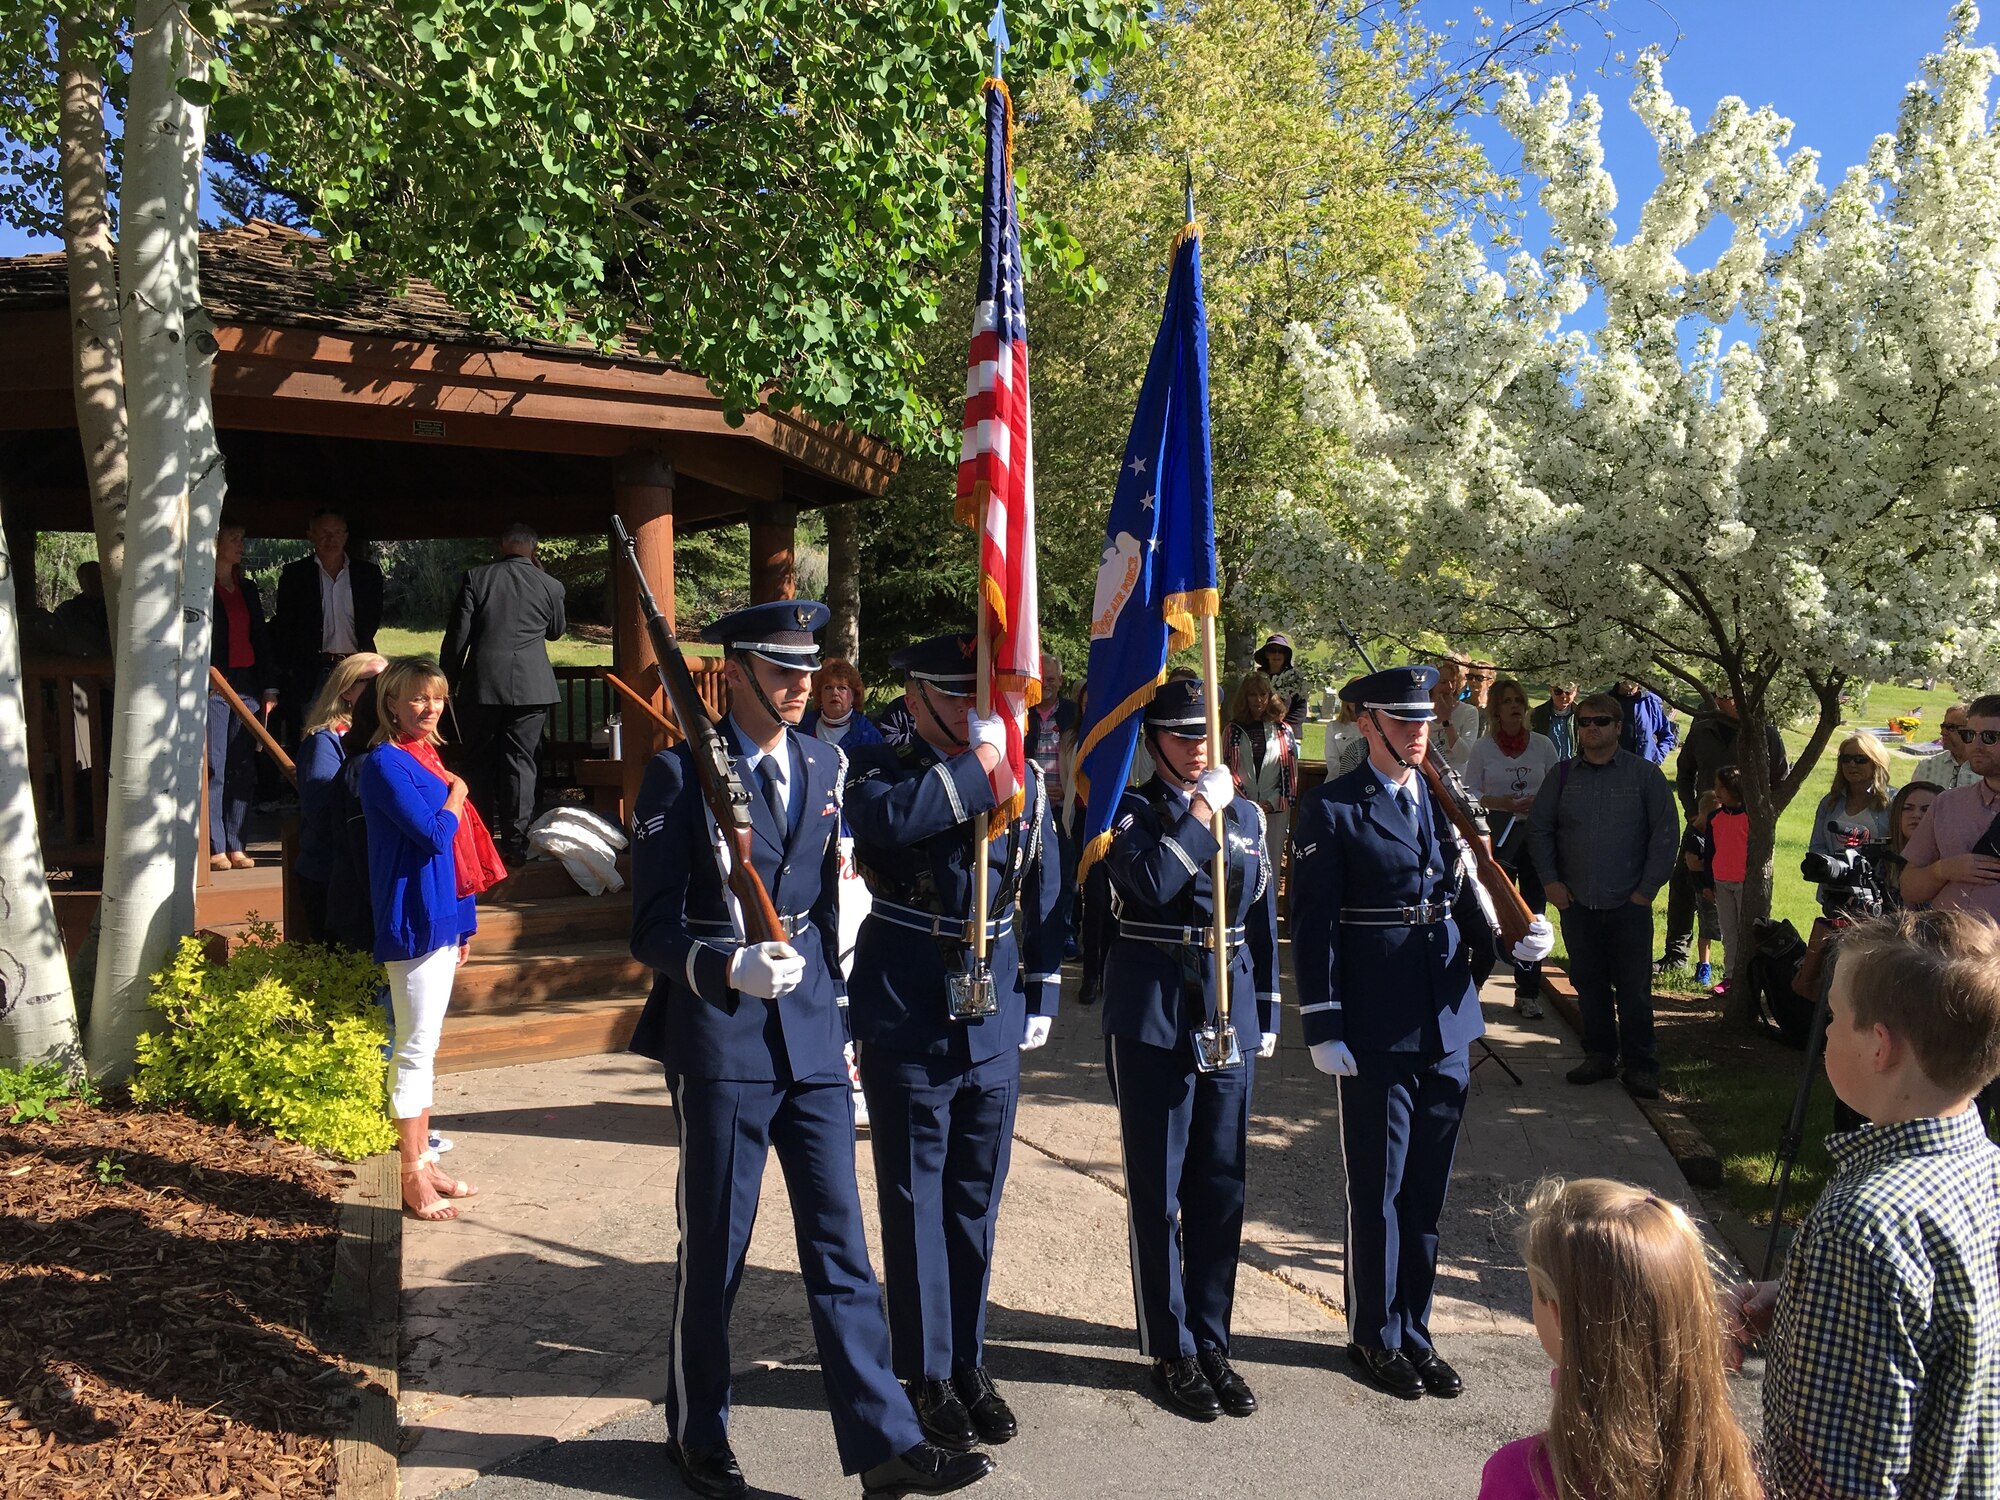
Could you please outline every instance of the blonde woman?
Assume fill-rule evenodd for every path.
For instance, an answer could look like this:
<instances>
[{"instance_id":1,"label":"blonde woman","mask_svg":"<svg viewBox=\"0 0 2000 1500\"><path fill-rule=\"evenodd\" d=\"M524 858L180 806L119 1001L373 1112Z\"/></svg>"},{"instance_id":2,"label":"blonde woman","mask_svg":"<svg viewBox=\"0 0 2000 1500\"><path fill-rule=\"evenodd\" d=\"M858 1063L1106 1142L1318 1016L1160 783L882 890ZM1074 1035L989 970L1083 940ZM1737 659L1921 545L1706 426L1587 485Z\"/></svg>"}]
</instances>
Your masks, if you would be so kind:
<instances>
[{"instance_id":1,"label":"blonde woman","mask_svg":"<svg viewBox=\"0 0 2000 1500\"><path fill-rule=\"evenodd\" d=\"M1603 1179L1542 1182L1531 1197L1521 1240L1538 1336L1557 1369L1547 1431L1509 1443L1492 1456L1483 1473L1478 1500L1757 1500L1764 1494L1727 1392L1721 1307L1699 1231L1681 1208L1638 1187Z\"/></svg>"},{"instance_id":2,"label":"blonde woman","mask_svg":"<svg viewBox=\"0 0 2000 1500\"><path fill-rule=\"evenodd\" d=\"M307 942L328 942L327 901L338 834L339 784L346 758L343 739L352 722L354 706L368 684L387 667L387 659L374 653L356 653L336 664L307 715L296 764L301 812L298 846L293 871L300 888Z\"/></svg>"},{"instance_id":3,"label":"blonde woman","mask_svg":"<svg viewBox=\"0 0 2000 1500\"><path fill-rule=\"evenodd\" d=\"M1265 815L1266 857L1274 857L1284 849L1289 812L1296 799L1296 740L1282 713L1283 701L1275 694L1271 677L1261 671L1250 671L1243 676L1229 701L1223 730L1224 764L1231 774L1238 794L1256 803Z\"/></svg>"},{"instance_id":4,"label":"blonde woman","mask_svg":"<svg viewBox=\"0 0 2000 1500\"><path fill-rule=\"evenodd\" d=\"M1882 742L1873 735L1857 734L1844 739L1839 747L1831 788L1816 807L1807 851L1840 858L1853 840L1865 843L1886 842L1890 835L1890 811L1896 790L1890 780L1890 763ZM1822 884L1820 894L1826 896L1830 888Z\"/></svg>"}]
</instances>

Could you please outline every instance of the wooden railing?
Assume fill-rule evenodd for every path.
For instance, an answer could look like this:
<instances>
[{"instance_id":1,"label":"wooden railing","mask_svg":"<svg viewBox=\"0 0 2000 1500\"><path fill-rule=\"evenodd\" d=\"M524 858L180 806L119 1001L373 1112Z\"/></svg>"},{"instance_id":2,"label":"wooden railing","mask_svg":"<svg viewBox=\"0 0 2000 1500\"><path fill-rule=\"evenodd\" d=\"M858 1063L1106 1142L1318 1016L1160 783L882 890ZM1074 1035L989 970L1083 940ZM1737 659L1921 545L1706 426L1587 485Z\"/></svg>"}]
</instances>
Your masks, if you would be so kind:
<instances>
[{"instance_id":1,"label":"wooden railing","mask_svg":"<svg viewBox=\"0 0 2000 1500\"><path fill-rule=\"evenodd\" d=\"M100 864L107 809L112 707L112 662L108 659L45 658L25 661L23 683L30 776L45 862L53 868Z\"/></svg>"}]
</instances>

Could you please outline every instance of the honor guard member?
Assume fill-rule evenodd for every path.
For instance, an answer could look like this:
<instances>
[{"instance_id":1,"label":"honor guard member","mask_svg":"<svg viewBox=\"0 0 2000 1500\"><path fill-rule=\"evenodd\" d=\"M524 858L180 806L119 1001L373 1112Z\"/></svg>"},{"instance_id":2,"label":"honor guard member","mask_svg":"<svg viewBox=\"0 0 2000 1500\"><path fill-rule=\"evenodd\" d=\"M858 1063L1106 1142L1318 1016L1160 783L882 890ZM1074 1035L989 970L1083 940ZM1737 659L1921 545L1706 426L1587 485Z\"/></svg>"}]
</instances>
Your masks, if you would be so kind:
<instances>
[{"instance_id":1,"label":"honor guard member","mask_svg":"<svg viewBox=\"0 0 2000 1500\"><path fill-rule=\"evenodd\" d=\"M635 815L632 953L656 972L631 1048L663 1063L679 1130L679 1248L666 1405L670 1454L697 1495L742 1496L747 1487L726 1435L731 1391L728 1317L741 1280L768 1153L775 1149L785 1177L838 1453L845 1473L860 1473L867 1496L944 1493L972 1483L994 1467L984 1453L948 1453L926 1441L909 1400L894 1379L880 1291L868 1258L854 1167L853 1122L845 1061L844 994L837 966L837 844L844 766L840 750L797 731L827 609L817 602L779 601L727 614L702 634L723 647L732 711L719 727L750 798L753 862L784 922L785 942L740 943L726 896L716 828L684 745L661 752L648 764Z\"/></svg>"},{"instance_id":2,"label":"honor guard member","mask_svg":"<svg viewBox=\"0 0 2000 1500\"><path fill-rule=\"evenodd\" d=\"M984 1368L984 1331L991 1258L1018 1097L1021 1052L1045 1043L1059 1001L1061 926L1041 919L1055 910L1060 872L1052 816L1039 774L1029 761L1024 811L977 851L975 816L996 806L988 776L1005 754L1005 722L973 713L976 659L974 637L955 633L907 646L890 660L907 678L914 734L906 745L861 747L855 754L846 804L856 861L873 899L858 938L850 981L850 1016L871 1123L894 1365L931 1440L954 1450L1013 1437L1017 1420ZM975 857L989 862L986 967L978 966L970 939Z\"/></svg>"},{"instance_id":3,"label":"honor guard member","mask_svg":"<svg viewBox=\"0 0 2000 1500\"><path fill-rule=\"evenodd\" d=\"M1255 1058L1273 1056L1278 1039L1275 882L1264 854L1264 820L1254 801L1236 798L1229 770L1209 765L1203 684L1176 680L1162 686L1145 710L1144 731L1156 773L1139 788L1124 791L1108 850L1089 876L1089 900L1110 906L1101 982L1107 1071L1120 1122L1129 1219L1131 1267L1140 1353L1152 1361L1152 1379L1173 1409L1198 1420L1253 1414L1257 1399L1227 1357L1245 1198L1247 1126ZM1212 811L1225 817L1230 1019L1241 1063L1208 1071L1198 1061L1194 1034L1219 1023L1213 952Z\"/></svg>"},{"instance_id":4,"label":"honor guard member","mask_svg":"<svg viewBox=\"0 0 2000 1500\"><path fill-rule=\"evenodd\" d=\"M1461 864L1461 845L1420 772L1431 732L1434 668L1412 665L1379 671L1347 684L1340 697L1354 707L1369 757L1362 765L1314 790L1303 800L1293 828L1292 949L1302 1029L1316 1067L1337 1077L1346 1191L1345 1296L1350 1358L1369 1382L1402 1399L1459 1395L1463 1382L1434 1347L1429 1331L1438 1235L1469 1078L1468 1047L1484 1030L1476 983L1492 961L1491 930Z\"/></svg>"}]
</instances>

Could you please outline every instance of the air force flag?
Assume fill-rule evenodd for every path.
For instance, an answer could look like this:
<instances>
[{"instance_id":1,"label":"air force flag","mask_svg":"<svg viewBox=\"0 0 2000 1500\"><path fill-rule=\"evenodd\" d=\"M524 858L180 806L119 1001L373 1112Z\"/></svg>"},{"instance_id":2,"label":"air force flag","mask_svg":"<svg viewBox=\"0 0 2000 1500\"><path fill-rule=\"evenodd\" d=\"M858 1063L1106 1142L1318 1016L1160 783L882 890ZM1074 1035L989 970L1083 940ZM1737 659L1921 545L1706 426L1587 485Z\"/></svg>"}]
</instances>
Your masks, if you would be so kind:
<instances>
[{"instance_id":1,"label":"air force flag","mask_svg":"<svg viewBox=\"0 0 2000 1500\"><path fill-rule=\"evenodd\" d=\"M1214 616L1218 607L1208 404L1208 357L1197 231L1191 222L1177 237L1162 323L1151 354L1111 506L1092 608L1086 715L1079 740L1078 785L1086 806L1078 879L1105 852L1140 730L1143 709L1165 677L1169 652L1193 644L1198 616Z\"/></svg>"}]
</instances>

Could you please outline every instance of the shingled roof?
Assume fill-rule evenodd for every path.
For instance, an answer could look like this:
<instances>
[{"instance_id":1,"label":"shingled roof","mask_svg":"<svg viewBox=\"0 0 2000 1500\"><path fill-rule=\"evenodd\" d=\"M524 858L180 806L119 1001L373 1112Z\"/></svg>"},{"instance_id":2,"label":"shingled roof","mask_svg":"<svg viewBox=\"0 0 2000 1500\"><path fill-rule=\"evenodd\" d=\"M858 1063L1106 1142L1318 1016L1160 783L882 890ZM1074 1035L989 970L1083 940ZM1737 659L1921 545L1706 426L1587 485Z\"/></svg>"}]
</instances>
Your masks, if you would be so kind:
<instances>
[{"instance_id":1,"label":"shingled roof","mask_svg":"<svg viewBox=\"0 0 2000 1500\"><path fill-rule=\"evenodd\" d=\"M383 337L581 357L602 357L601 352L584 345L498 335L452 305L434 285L421 279L411 281L399 296L365 280L340 288L329 273L323 244L317 237L261 219L198 235L203 306L217 322L319 329L357 337ZM0 310L62 308L67 300L63 253L55 252L0 259ZM621 350L619 362L665 367L662 362Z\"/></svg>"}]
</instances>

